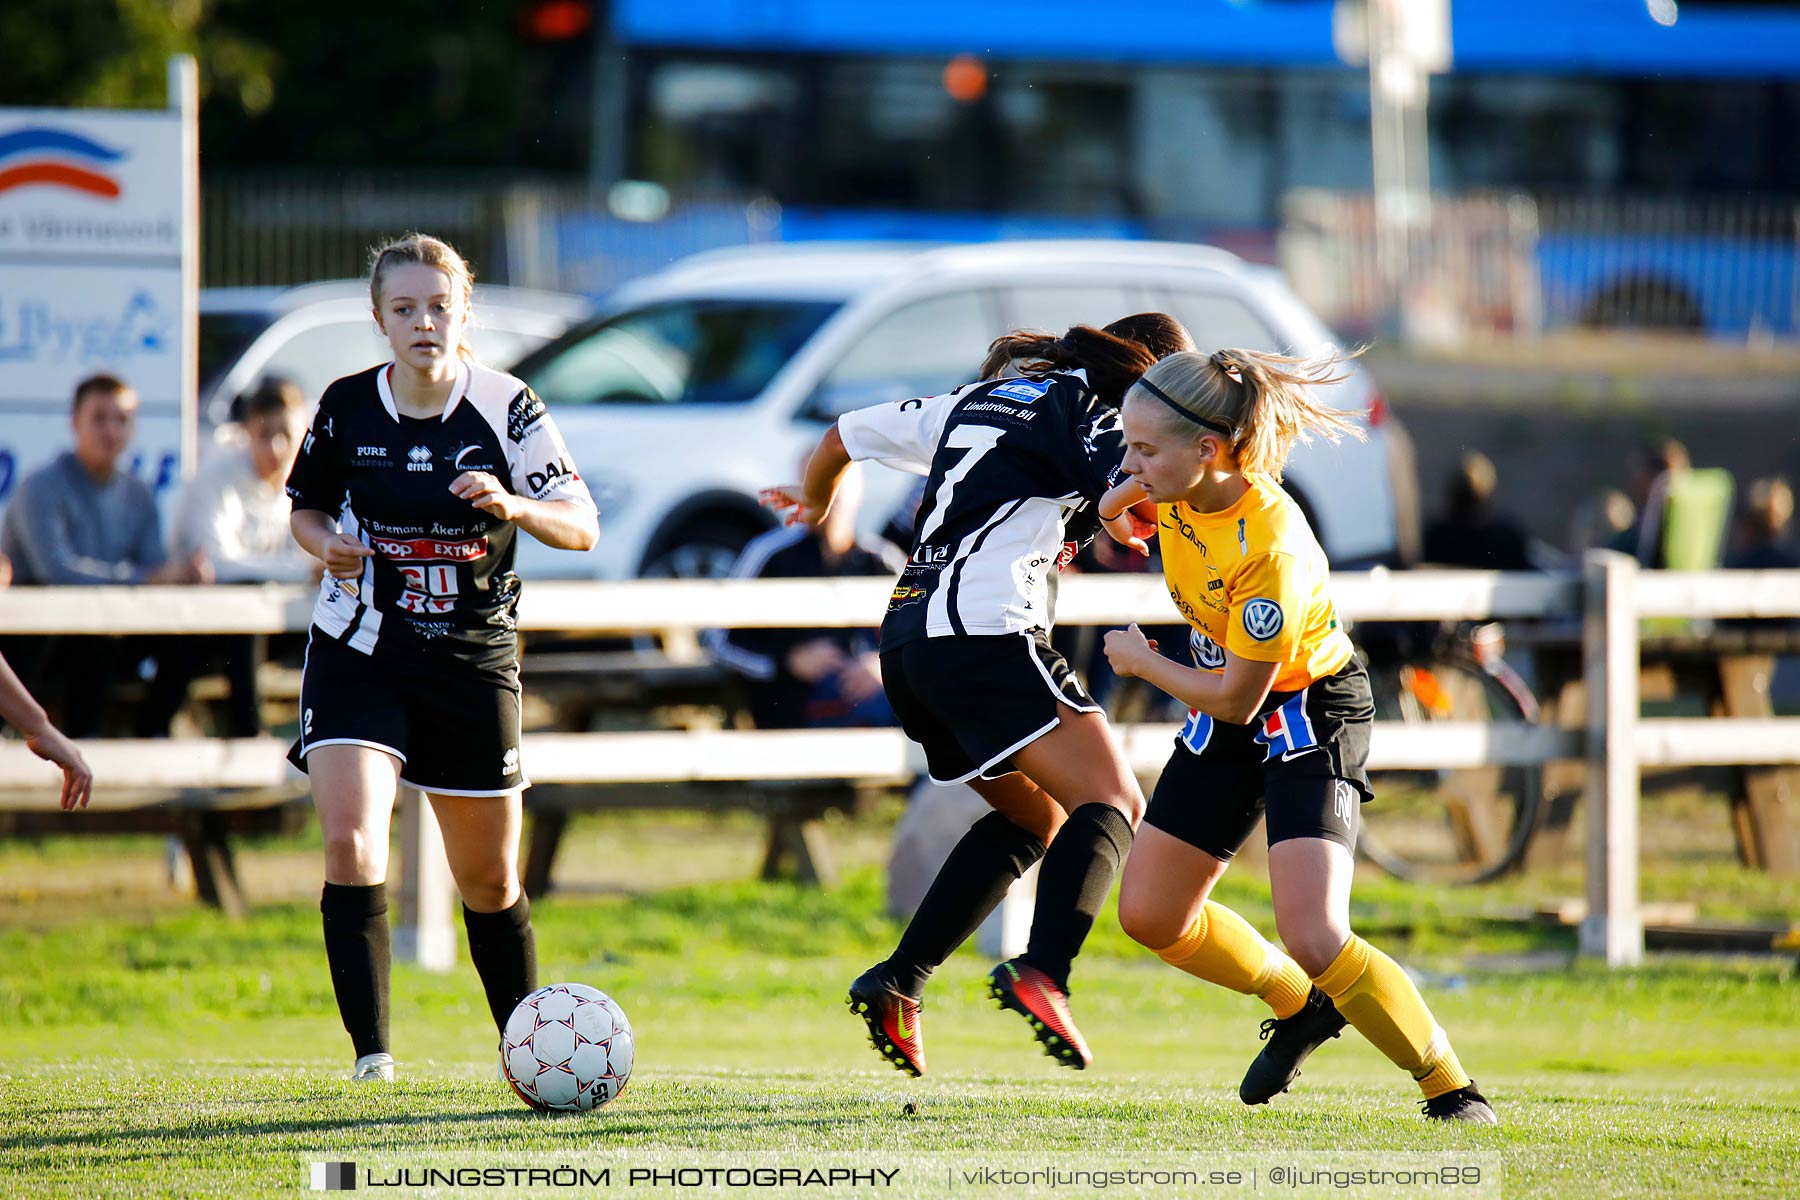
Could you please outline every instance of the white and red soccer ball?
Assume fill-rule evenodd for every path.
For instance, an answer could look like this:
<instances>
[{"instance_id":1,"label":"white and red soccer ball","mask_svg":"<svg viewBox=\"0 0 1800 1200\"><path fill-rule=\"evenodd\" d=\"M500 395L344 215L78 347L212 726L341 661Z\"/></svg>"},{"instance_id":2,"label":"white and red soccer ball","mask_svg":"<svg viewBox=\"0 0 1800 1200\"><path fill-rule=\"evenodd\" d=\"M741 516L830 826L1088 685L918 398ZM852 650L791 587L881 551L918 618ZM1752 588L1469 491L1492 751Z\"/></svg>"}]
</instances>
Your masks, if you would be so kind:
<instances>
[{"instance_id":1,"label":"white and red soccer ball","mask_svg":"<svg viewBox=\"0 0 1800 1200\"><path fill-rule=\"evenodd\" d=\"M501 1065L504 1076L524 1102L534 1108L567 1111L587 1111L607 1104L625 1089L634 1063L634 1036L627 1016L617 1003L600 990L578 983L559 983L540 988L520 1001L506 1023L501 1050Z\"/></svg>"}]
</instances>

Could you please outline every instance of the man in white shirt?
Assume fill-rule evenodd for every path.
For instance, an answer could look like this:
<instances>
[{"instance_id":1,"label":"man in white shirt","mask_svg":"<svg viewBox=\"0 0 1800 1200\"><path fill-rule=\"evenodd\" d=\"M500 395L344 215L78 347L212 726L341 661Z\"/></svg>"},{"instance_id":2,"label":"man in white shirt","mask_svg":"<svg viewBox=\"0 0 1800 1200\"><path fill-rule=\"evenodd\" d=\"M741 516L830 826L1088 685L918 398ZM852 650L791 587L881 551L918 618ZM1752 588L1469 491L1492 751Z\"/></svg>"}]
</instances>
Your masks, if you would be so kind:
<instances>
[{"instance_id":1,"label":"man in white shirt","mask_svg":"<svg viewBox=\"0 0 1800 1200\"><path fill-rule=\"evenodd\" d=\"M246 398L243 410L244 441L224 446L204 463L180 496L170 534L170 559L205 561L217 583L307 582L317 580L323 565L300 549L289 529L290 504L284 485L306 431L307 403L298 386L286 380L268 379ZM182 677L170 697L177 708L185 699L187 683L207 670L223 670L230 687L226 734L244 738L260 732L260 700L255 679L258 666L269 654L263 637L225 636L182 638L180 657L165 666Z\"/></svg>"},{"instance_id":2,"label":"man in white shirt","mask_svg":"<svg viewBox=\"0 0 1800 1200\"><path fill-rule=\"evenodd\" d=\"M303 582L317 579L321 564L301 550L288 528L291 507L284 484L306 430L306 404L300 389L291 382L271 378L248 397L242 422L246 433L245 444L228 446L209 459L183 490L171 530L171 558L184 558L199 551L210 563L218 583Z\"/></svg>"}]
</instances>

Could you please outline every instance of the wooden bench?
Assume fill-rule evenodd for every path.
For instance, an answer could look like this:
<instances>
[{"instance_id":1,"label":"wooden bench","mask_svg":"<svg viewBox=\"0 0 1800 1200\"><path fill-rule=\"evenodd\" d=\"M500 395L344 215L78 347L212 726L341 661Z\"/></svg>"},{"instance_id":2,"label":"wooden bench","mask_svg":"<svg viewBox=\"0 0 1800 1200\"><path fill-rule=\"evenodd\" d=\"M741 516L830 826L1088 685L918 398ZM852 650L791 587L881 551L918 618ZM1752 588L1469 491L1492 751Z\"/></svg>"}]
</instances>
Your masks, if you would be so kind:
<instances>
[{"instance_id":1,"label":"wooden bench","mask_svg":"<svg viewBox=\"0 0 1800 1200\"><path fill-rule=\"evenodd\" d=\"M700 730L526 735L523 753L535 786L525 794L532 820L524 876L531 895L549 892L557 849L572 813L655 808L754 812L769 822L761 871L765 879L788 875L808 883L828 882L834 877L821 819L831 812L855 813L878 789L904 784L915 772L910 744L895 730L826 731L762 732ZM86 813L62 813L56 806L55 771L16 741L0 741L0 835L93 832L151 832L180 836L189 854L200 899L236 917L246 911L229 840L234 835L298 831L309 815L304 780L285 760L286 744L277 738L84 741L83 751L101 783ZM441 846L422 846L404 837L403 868L411 854L442 855Z\"/></svg>"},{"instance_id":2,"label":"wooden bench","mask_svg":"<svg viewBox=\"0 0 1800 1200\"><path fill-rule=\"evenodd\" d=\"M1650 633L1639 636L1639 695L1643 701L1670 702L1684 697L1700 701L1712 719L1767 721L1775 717L1770 691L1776 657L1800 655L1800 626L1770 623L1761 625L1724 624L1708 629ZM1706 771L1710 785L1725 793L1740 861L1746 866L1789 878L1800 877L1800 767L1778 755L1740 759L1735 748L1717 756L1687 756L1669 771L1678 781ZM1567 634L1524 631L1515 641L1534 650L1548 720L1568 729L1580 729L1586 719L1586 700L1580 649ZM1545 791L1552 801L1544 822L1551 832L1567 826L1584 781L1581 764L1567 761L1545 765ZM1641 724L1667 726L1653 720Z\"/></svg>"},{"instance_id":3,"label":"wooden bench","mask_svg":"<svg viewBox=\"0 0 1800 1200\"><path fill-rule=\"evenodd\" d=\"M522 882L527 894L536 900L554 890L554 864L571 818L576 814L633 810L687 810L716 813L749 811L767 820L767 836L759 876L766 880L790 878L806 884L831 886L838 878L825 834L824 818L835 812L850 816L866 811L882 789L882 782L827 779L723 783L581 785L559 784L535 785L525 793L525 810L529 818Z\"/></svg>"},{"instance_id":4,"label":"wooden bench","mask_svg":"<svg viewBox=\"0 0 1800 1200\"><path fill-rule=\"evenodd\" d=\"M537 649L537 639L529 639L521 659L521 680L528 698L549 704L555 728L578 731L591 729L611 714L628 713L635 722L674 708L717 710L720 718L743 707L737 678L706 659L670 653L660 649L565 649L552 642L549 649Z\"/></svg>"},{"instance_id":5,"label":"wooden bench","mask_svg":"<svg viewBox=\"0 0 1800 1200\"><path fill-rule=\"evenodd\" d=\"M832 874L821 821L832 812L856 813L874 792L905 785L925 769L921 751L896 729L774 731L680 730L525 735L524 758L534 785L525 795L533 826L527 839L526 887L535 896L552 889L554 861L570 816L580 812L681 808L705 811L749 811L765 817L769 827L762 868L765 877L787 874L808 882L828 881ZM282 828L305 817L304 782L285 760L285 744L273 738L235 740L101 740L82 744L102 786L87 814L62 814L56 809L55 772L16 741L0 741L0 812L46 820L59 830L93 830L96 817L137 820L145 830L196 836L195 879L208 878L201 897L229 912L243 911L225 839L235 832L264 829L244 814L287 806L292 813L266 818ZM1425 728L1379 729L1371 765L1394 768L1531 761L1578 749L1574 738L1555 729L1446 724ZM1171 723L1117 727L1128 762L1146 778L1160 771L1178 727Z\"/></svg>"},{"instance_id":6,"label":"wooden bench","mask_svg":"<svg viewBox=\"0 0 1800 1200\"><path fill-rule=\"evenodd\" d=\"M149 833L179 836L187 853L199 899L237 918L247 910L230 841L235 836L293 833L304 827L310 808L301 779L284 760L286 746L275 738L233 739L159 740L113 739L82 742L82 752L98 779L112 785L96 788L87 811L66 813L57 806L56 769L32 756L23 743L7 740L0 747L0 836L32 837L79 833Z\"/></svg>"}]
</instances>

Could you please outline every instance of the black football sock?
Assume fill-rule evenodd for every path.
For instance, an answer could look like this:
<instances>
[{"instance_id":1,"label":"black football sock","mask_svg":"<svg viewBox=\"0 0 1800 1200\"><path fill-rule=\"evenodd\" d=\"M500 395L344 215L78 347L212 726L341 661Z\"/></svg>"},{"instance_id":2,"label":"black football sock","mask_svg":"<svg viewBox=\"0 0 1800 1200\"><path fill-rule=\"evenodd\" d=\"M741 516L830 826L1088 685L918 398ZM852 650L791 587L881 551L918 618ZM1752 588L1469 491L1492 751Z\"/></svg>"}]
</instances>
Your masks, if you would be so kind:
<instances>
[{"instance_id":1,"label":"black football sock","mask_svg":"<svg viewBox=\"0 0 1800 1200\"><path fill-rule=\"evenodd\" d=\"M325 944L337 1003L345 1029L350 1034L357 1057L387 1051L389 1043L389 989L391 962L386 883L364 886L326 883L321 900Z\"/></svg>"},{"instance_id":2,"label":"black football sock","mask_svg":"<svg viewBox=\"0 0 1800 1200\"><path fill-rule=\"evenodd\" d=\"M491 1013L498 1029L503 1032L506 1022L519 1001L536 989L537 970L534 932L531 924L529 899L522 894L513 906L496 912L483 913L462 907L472 960L483 985Z\"/></svg>"},{"instance_id":3,"label":"black football sock","mask_svg":"<svg viewBox=\"0 0 1800 1200\"><path fill-rule=\"evenodd\" d=\"M958 842L939 871L902 936L894 955L882 965L897 990L917 999L932 971L966 940L997 907L1013 883L1046 853L1043 840L996 811L979 819Z\"/></svg>"},{"instance_id":4,"label":"black football sock","mask_svg":"<svg viewBox=\"0 0 1800 1200\"><path fill-rule=\"evenodd\" d=\"M1040 871L1036 906L1025 959L1044 972L1065 990L1071 966L1094 922L1134 837L1131 824L1120 810L1108 804L1090 803L1076 809L1058 832Z\"/></svg>"}]
</instances>

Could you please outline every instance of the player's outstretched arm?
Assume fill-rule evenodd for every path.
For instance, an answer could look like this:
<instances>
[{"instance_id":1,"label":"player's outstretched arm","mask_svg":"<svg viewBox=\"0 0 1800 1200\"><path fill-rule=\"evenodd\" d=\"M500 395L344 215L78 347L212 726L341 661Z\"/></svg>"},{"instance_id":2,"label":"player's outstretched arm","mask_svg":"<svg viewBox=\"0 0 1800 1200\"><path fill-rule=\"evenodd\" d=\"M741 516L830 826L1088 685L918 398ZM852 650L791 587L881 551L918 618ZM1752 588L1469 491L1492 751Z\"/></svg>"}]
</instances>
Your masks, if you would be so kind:
<instances>
[{"instance_id":1,"label":"player's outstretched arm","mask_svg":"<svg viewBox=\"0 0 1800 1200\"><path fill-rule=\"evenodd\" d=\"M1107 491L1096 506L1096 514L1107 533L1117 542L1146 556L1150 553L1147 539L1155 533L1154 507L1147 513L1139 508L1148 499L1144 489L1135 477L1128 477Z\"/></svg>"},{"instance_id":2,"label":"player's outstretched arm","mask_svg":"<svg viewBox=\"0 0 1800 1200\"><path fill-rule=\"evenodd\" d=\"M1134 506L1147 498L1147 493L1136 477L1128 476L1110 488L1101 498L1097 506L1097 511L1102 521L1113 521Z\"/></svg>"},{"instance_id":3,"label":"player's outstretched arm","mask_svg":"<svg viewBox=\"0 0 1800 1200\"><path fill-rule=\"evenodd\" d=\"M853 461L845 446L836 423L828 428L808 462L803 483L796 485L784 485L763 489L758 496L764 505L779 510L793 510L785 514L784 525L803 523L817 527L825 519L844 476Z\"/></svg>"},{"instance_id":4,"label":"player's outstretched arm","mask_svg":"<svg viewBox=\"0 0 1800 1200\"><path fill-rule=\"evenodd\" d=\"M35 755L60 767L63 773L61 807L65 810L86 807L91 794L93 775L75 744L51 724L46 713L29 693L4 658L0 656L0 716L24 734L27 746Z\"/></svg>"}]
</instances>

